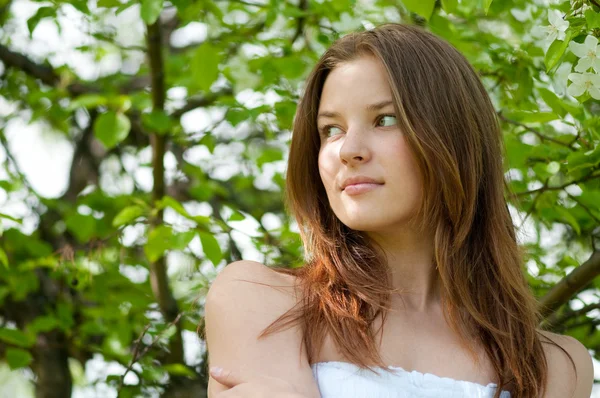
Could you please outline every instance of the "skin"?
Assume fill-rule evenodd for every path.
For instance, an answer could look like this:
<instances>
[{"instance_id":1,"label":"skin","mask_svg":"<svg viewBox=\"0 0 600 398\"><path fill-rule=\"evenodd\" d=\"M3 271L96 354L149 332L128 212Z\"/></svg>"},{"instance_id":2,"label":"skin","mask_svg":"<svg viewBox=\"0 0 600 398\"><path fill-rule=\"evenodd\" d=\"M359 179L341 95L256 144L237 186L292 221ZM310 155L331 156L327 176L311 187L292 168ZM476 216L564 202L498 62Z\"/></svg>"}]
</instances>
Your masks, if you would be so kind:
<instances>
[{"instance_id":1,"label":"skin","mask_svg":"<svg viewBox=\"0 0 600 398\"><path fill-rule=\"evenodd\" d=\"M337 217L347 226L355 230L364 231L384 248L393 274L393 286L404 291L403 298L404 309L411 311L439 313L439 287L436 281L433 263L433 236L419 234L407 225L409 218L417 209L420 199L421 184L414 157L398 124L392 102L378 110L367 110L368 105L392 99L392 94L383 65L374 57L363 57L356 60L341 64L332 70L325 81L319 106L318 125L321 142L318 161L320 176L325 187L330 204ZM358 175L368 176L384 184L368 192L352 196L341 190L341 184L346 178ZM322 114L337 113L336 117Z\"/></svg>"}]
</instances>

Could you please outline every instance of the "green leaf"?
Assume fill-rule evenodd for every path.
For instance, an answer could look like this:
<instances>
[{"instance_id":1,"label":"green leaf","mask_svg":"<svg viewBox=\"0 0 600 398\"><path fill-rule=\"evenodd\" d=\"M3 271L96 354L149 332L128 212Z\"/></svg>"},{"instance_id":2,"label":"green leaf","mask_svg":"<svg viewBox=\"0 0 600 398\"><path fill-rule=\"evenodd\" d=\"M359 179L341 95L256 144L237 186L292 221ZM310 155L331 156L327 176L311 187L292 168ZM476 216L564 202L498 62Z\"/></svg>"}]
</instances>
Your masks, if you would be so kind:
<instances>
[{"instance_id":1,"label":"green leaf","mask_svg":"<svg viewBox=\"0 0 600 398\"><path fill-rule=\"evenodd\" d=\"M196 230L191 230L183 232L175 232L168 226L161 225L150 232L147 243L144 248L146 255L150 261L156 261L168 250L181 250L185 249L196 234Z\"/></svg>"},{"instance_id":2,"label":"green leaf","mask_svg":"<svg viewBox=\"0 0 600 398\"><path fill-rule=\"evenodd\" d=\"M540 95L546 104L557 114L561 117L565 116L567 112L564 107L562 103L563 102L556 94L549 90L545 88L538 88Z\"/></svg>"},{"instance_id":3,"label":"green leaf","mask_svg":"<svg viewBox=\"0 0 600 398\"><path fill-rule=\"evenodd\" d=\"M82 95L78 97L71 101L67 109L71 111L81 107L89 109L89 108L93 108L105 105L109 102L105 96L96 94L85 94L87 95Z\"/></svg>"},{"instance_id":4,"label":"green leaf","mask_svg":"<svg viewBox=\"0 0 600 398\"><path fill-rule=\"evenodd\" d=\"M90 215L84 215L77 213L71 213L65 220L67 228L77 239L81 243L86 243L95 235L96 231L96 221L94 217Z\"/></svg>"},{"instance_id":5,"label":"green leaf","mask_svg":"<svg viewBox=\"0 0 600 398\"><path fill-rule=\"evenodd\" d=\"M121 6L121 2L118 0L98 0L97 5L97 7L106 8L118 7Z\"/></svg>"},{"instance_id":6,"label":"green leaf","mask_svg":"<svg viewBox=\"0 0 600 398\"><path fill-rule=\"evenodd\" d=\"M191 62L191 69L193 74L194 84L196 84L198 88L204 91L208 91L213 83L217 80L219 72L218 68L221 60L220 54L217 48L213 47L208 41L200 45L196 51Z\"/></svg>"},{"instance_id":7,"label":"green leaf","mask_svg":"<svg viewBox=\"0 0 600 398\"><path fill-rule=\"evenodd\" d=\"M56 9L53 7L49 7L40 7L34 15L27 20L27 25L29 33L31 39L34 31L37 26L42 19L50 17L56 17Z\"/></svg>"},{"instance_id":8,"label":"green leaf","mask_svg":"<svg viewBox=\"0 0 600 398\"><path fill-rule=\"evenodd\" d=\"M192 217L185 209L182 204L177 201L177 200L170 196L166 195L160 200L157 204L159 208L171 207L174 210L179 214L187 218L192 218Z\"/></svg>"},{"instance_id":9,"label":"green leaf","mask_svg":"<svg viewBox=\"0 0 600 398\"><path fill-rule=\"evenodd\" d=\"M201 231L200 230L199 234L202 245L203 252L216 267L222 259L222 252L217 240L212 233Z\"/></svg>"},{"instance_id":10,"label":"green leaf","mask_svg":"<svg viewBox=\"0 0 600 398\"><path fill-rule=\"evenodd\" d=\"M409 11L411 11L423 17L428 20L429 20L434 9L435 0L404 0L403 3Z\"/></svg>"},{"instance_id":11,"label":"green leaf","mask_svg":"<svg viewBox=\"0 0 600 398\"><path fill-rule=\"evenodd\" d=\"M49 315L44 316L40 316L36 318L27 326L28 330L29 330L35 333L43 332L47 332L60 327L60 321L56 317Z\"/></svg>"},{"instance_id":12,"label":"green leaf","mask_svg":"<svg viewBox=\"0 0 600 398\"><path fill-rule=\"evenodd\" d=\"M141 17L144 22L149 25L154 24L160 15L163 8L163 0L142 0L141 11Z\"/></svg>"},{"instance_id":13,"label":"green leaf","mask_svg":"<svg viewBox=\"0 0 600 398\"><path fill-rule=\"evenodd\" d=\"M129 223L139 217L145 214L146 210L140 206L136 205L132 206L129 206L121 210L114 218L112 223L113 227L118 227Z\"/></svg>"},{"instance_id":14,"label":"green leaf","mask_svg":"<svg viewBox=\"0 0 600 398\"><path fill-rule=\"evenodd\" d=\"M240 212L236 210L234 210L231 215L228 219L227 221L241 221L246 219L246 217Z\"/></svg>"},{"instance_id":15,"label":"green leaf","mask_svg":"<svg viewBox=\"0 0 600 398\"><path fill-rule=\"evenodd\" d=\"M33 340L26 334L22 331L17 329L0 328L0 340L1 340L10 344L15 345L22 347L31 347L33 344Z\"/></svg>"},{"instance_id":16,"label":"green leaf","mask_svg":"<svg viewBox=\"0 0 600 398\"><path fill-rule=\"evenodd\" d=\"M22 220L18 219L6 214L2 213L0 213L0 218L2 218L10 220L19 224L22 224Z\"/></svg>"},{"instance_id":17,"label":"green leaf","mask_svg":"<svg viewBox=\"0 0 600 398\"><path fill-rule=\"evenodd\" d=\"M196 234L196 231L192 230L174 234L171 239L171 244L169 248L172 250L182 250L186 248L189 244Z\"/></svg>"},{"instance_id":18,"label":"green leaf","mask_svg":"<svg viewBox=\"0 0 600 398\"><path fill-rule=\"evenodd\" d=\"M176 363L172 364L167 364L162 366L164 370L166 370L169 374L181 376L193 377L197 376L197 374L185 365L179 363Z\"/></svg>"},{"instance_id":19,"label":"green leaf","mask_svg":"<svg viewBox=\"0 0 600 398\"><path fill-rule=\"evenodd\" d=\"M210 153L213 154L217 143L215 138L211 133L207 133L209 134L205 134L199 141L198 144L206 146Z\"/></svg>"},{"instance_id":20,"label":"green leaf","mask_svg":"<svg viewBox=\"0 0 600 398\"><path fill-rule=\"evenodd\" d=\"M206 225L210 222L210 218L205 216L193 216L187 212L183 206L175 199L167 195L165 196L159 201L157 203L158 208L170 207L178 213L186 218L196 222L201 225Z\"/></svg>"},{"instance_id":21,"label":"green leaf","mask_svg":"<svg viewBox=\"0 0 600 398\"><path fill-rule=\"evenodd\" d=\"M568 155L567 160L567 170L571 173L574 171L579 169L590 168L600 164L600 145L593 150L584 153L580 152L575 152Z\"/></svg>"},{"instance_id":22,"label":"green leaf","mask_svg":"<svg viewBox=\"0 0 600 398\"><path fill-rule=\"evenodd\" d=\"M128 136L131 126L129 119L120 112L109 111L104 113L97 118L94 124L94 132L97 138L107 149L111 149L124 140Z\"/></svg>"},{"instance_id":23,"label":"green leaf","mask_svg":"<svg viewBox=\"0 0 600 398\"><path fill-rule=\"evenodd\" d=\"M56 314L55 312L56 317L59 321L62 328L66 330L71 328L75 323L73 316L74 312L73 304L65 301L59 301L56 305Z\"/></svg>"},{"instance_id":24,"label":"green leaf","mask_svg":"<svg viewBox=\"0 0 600 398\"><path fill-rule=\"evenodd\" d=\"M600 13L594 12L594 10L590 8L588 9L587 9L585 13L585 17L587 24L588 29L595 29L600 28Z\"/></svg>"},{"instance_id":25,"label":"green leaf","mask_svg":"<svg viewBox=\"0 0 600 398\"><path fill-rule=\"evenodd\" d=\"M549 73L552 68L559 62L568 46L572 33L567 29L565 39L561 41L560 40L556 40L551 44L546 53L544 58L544 62L546 66L546 73Z\"/></svg>"},{"instance_id":26,"label":"green leaf","mask_svg":"<svg viewBox=\"0 0 600 398\"><path fill-rule=\"evenodd\" d=\"M506 115L509 119L512 119L524 123L544 123L558 119L560 119L558 115L552 112L539 112L517 111L507 112Z\"/></svg>"},{"instance_id":27,"label":"green leaf","mask_svg":"<svg viewBox=\"0 0 600 398\"><path fill-rule=\"evenodd\" d=\"M173 122L169 116L163 111L158 110L154 110L150 113L146 113L142 114L142 120L143 124L150 132L154 132L160 134L165 134L169 132L173 127Z\"/></svg>"},{"instance_id":28,"label":"green leaf","mask_svg":"<svg viewBox=\"0 0 600 398\"><path fill-rule=\"evenodd\" d=\"M149 232L148 240L144 247L144 251L149 261L153 262L158 260L163 254L169 248L172 236L172 228L162 225L161 225Z\"/></svg>"},{"instance_id":29,"label":"green leaf","mask_svg":"<svg viewBox=\"0 0 600 398\"><path fill-rule=\"evenodd\" d=\"M27 351L22 349L10 347L6 349L6 360L11 370L16 370L14 369L22 368L28 366L32 362L33 358L31 354Z\"/></svg>"},{"instance_id":30,"label":"green leaf","mask_svg":"<svg viewBox=\"0 0 600 398\"><path fill-rule=\"evenodd\" d=\"M493 0L483 0L483 2L484 14L487 15L490 7L492 3Z\"/></svg>"},{"instance_id":31,"label":"green leaf","mask_svg":"<svg viewBox=\"0 0 600 398\"><path fill-rule=\"evenodd\" d=\"M4 250L0 247L0 261L4 266L4 267L8 269L9 267L9 263L8 258Z\"/></svg>"},{"instance_id":32,"label":"green leaf","mask_svg":"<svg viewBox=\"0 0 600 398\"><path fill-rule=\"evenodd\" d=\"M277 161L283 159L283 154L281 150L277 148L265 148L256 161L258 167L262 167L266 163Z\"/></svg>"},{"instance_id":33,"label":"green leaf","mask_svg":"<svg viewBox=\"0 0 600 398\"><path fill-rule=\"evenodd\" d=\"M448 14L453 13L455 12L458 6L458 0L442 0L441 2L443 10Z\"/></svg>"},{"instance_id":34,"label":"green leaf","mask_svg":"<svg viewBox=\"0 0 600 398\"><path fill-rule=\"evenodd\" d=\"M566 209L560 206L556 206L556 210L560 215L562 219L572 226L575 231L576 231L577 235L581 235L581 229L575 217Z\"/></svg>"}]
</instances>

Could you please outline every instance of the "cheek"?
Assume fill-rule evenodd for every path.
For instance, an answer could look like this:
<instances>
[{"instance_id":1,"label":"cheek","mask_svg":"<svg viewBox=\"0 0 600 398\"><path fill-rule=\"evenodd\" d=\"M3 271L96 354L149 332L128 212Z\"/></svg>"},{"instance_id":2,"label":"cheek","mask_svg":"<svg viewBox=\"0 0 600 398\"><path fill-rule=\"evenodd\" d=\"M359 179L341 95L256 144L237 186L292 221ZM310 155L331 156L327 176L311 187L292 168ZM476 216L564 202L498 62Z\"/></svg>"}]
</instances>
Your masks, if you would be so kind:
<instances>
[{"instance_id":1,"label":"cheek","mask_svg":"<svg viewBox=\"0 0 600 398\"><path fill-rule=\"evenodd\" d=\"M335 164L334 160L330 151L321 151L318 157L318 161L319 173L322 181L326 189L329 190L334 182L335 174Z\"/></svg>"},{"instance_id":2,"label":"cheek","mask_svg":"<svg viewBox=\"0 0 600 398\"><path fill-rule=\"evenodd\" d=\"M403 139L399 139L395 140L391 140L381 146L382 161L385 162L384 168L395 175L392 178L402 182L401 186L404 188L408 188L409 186L414 189L416 184L420 181L418 174L417 164L409 147Z\"/></svg>"}]
</instances>

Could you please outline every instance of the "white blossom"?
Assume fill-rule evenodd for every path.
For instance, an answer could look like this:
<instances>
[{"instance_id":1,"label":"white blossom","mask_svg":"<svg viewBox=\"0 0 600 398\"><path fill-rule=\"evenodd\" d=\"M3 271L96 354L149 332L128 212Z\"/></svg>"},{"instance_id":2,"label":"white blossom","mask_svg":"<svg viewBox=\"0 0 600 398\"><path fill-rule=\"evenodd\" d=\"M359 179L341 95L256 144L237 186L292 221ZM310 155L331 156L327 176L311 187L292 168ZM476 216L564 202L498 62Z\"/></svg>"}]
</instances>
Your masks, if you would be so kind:
<instances>
[{"instance_id":1,"label":"white blossom","mask_svg":"<svg viewBox=\"0 0 600 398\"><path fill-rule=\"evenodd\" d=\"M600 74L588 73L572 73L567 77L573 82L567 89L567 93L573 97L577 97L583 94L588 90L591 96L591 97L595 99L600 100Z\"/></svg>"},{"instance_id":2,"label":"white blossom","mask_svg":"<svg viewBox=\"0 0 600 398\"><path fill-rule=\"evenodd\" d=\"M560 65L554 73L552 81L553 87L555 91L559 96L563 96L566 92L567 85L568 81L568 76L572 70L572 64L569 62L564 62L560 64Z\"/></svg>"},{"instance_id":3,"label":"white blossom","mask_svg":"<svg viewBox=\"0 0 600 398\"><path fill-rule=\"evenodd\" d=\"M546 41L550 43L557 39L561 41L565 39L565 32L569 26L569 22L563 19L561 12L555 9L550 9L548 12L548 20L551 24L547 26L537 26L533 28L531 33L533 37L540 38L545 38Z\"/></svg>"},{"instance_id":4,"label":"white blossom","mask_svg":"<svg viewBox=\"0 0 600 398\"><path fill-rule=\"evenodd\" d=\"M598 52L598 39L592 35L588 35L583 43L570 42L569 47L572 52L580 58L578 63L575 68L575 71L580 72L586 72L591 66L596 72L600 73L600 60Z\"/></svg>"},{"instance_id":5,"label":"white blossom","mask_svg":"<svg viewBox=\"0 0 600 398\"><path fill-rule=\"evenodd\" d=\"M510 10L510 11L514 18L518 20L520 22L530 21L532 18L532 13L535 9L534 5L528 4L526 8L522 10L514 8Z\"/></svg>"}]
</instances>

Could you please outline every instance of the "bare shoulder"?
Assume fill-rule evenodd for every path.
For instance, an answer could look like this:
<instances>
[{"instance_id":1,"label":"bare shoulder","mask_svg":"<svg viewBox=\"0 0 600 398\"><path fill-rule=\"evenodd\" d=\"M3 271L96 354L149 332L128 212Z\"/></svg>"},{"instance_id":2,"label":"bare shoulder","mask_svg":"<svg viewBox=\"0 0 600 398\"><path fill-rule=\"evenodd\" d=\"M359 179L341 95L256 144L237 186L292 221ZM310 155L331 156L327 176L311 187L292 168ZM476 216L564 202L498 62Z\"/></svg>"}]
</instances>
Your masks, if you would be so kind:
<instances>
[{"instance_id":1,"label":"bare shoulder","mask_svg":"<svg viewBox=\"0 0 600 398\"><path fill-rule=\"evenodd\" d=\"M295 293L293 277L279 273L259 262L247 260L240 260L229 264L218 274L211 286L207 295L212 298L223 293L230 297L229 287L235 286L236 290L243 286L249 289L258 288L260 292L278 291L283 294L283 298L287 298L291 302L295 301L294 291Z\"/></svg>"},{"instance_id":2,"label":"bare shoulder","mask_svg":"<svg viewBox=\"0 0 600 398\"><path fill-rule=\"evenodd\" d=\"M562 335L540 330L541 334L557 345L542 340L542 341L548 364L548 381L546 393L543 398L560 398L564 397L579 398L589 398L591 394L594 377L592 358L585 346L576 339L570 336ZM573 365L565 353L569 354L573 360L577 374L576 376L573 370Z\"/></svg>"},{"instance_id":3,"label":"bare shoulder","mask_svg":"<svg viewBox=\"0 0 600 398\"><path fill-rule=\"evenodd\" d=\"M302 334L297 325L275 332L259 339L258 337L264 329L296 304L294 281L292 276L281 274L258 262L243 260L228 264L218 275L207 293L205 307L205 333L210 365L215 365L232 370L238 370L251 375L266 375L280 378L292 383L297 390L308 397L318 397L319 393L304 347L301 351ZM208 397L227 389L210 377L208 391Z\"/></svg>"}]
</instances>

